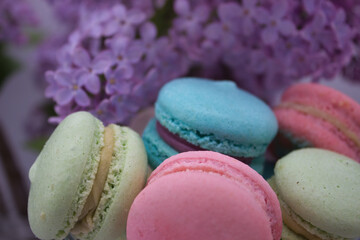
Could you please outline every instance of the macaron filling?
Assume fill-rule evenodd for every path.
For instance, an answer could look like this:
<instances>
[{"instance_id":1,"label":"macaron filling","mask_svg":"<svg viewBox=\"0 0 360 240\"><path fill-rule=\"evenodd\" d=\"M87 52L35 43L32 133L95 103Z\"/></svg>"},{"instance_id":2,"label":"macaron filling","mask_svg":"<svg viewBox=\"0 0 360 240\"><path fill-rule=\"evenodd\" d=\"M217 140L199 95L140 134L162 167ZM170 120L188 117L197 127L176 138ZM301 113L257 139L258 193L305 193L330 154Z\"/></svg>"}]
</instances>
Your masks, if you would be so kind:
<instances>
[{"instance_id":1,"label":"macaron filling","mask_svg":"<svg viewBox=\"0 0 360 240\"><path fill-rule=\"evenodd\" d=\"M195 145L187 141L175 134L171 132L165 127L161 125L157 120L156 123L156 130L161 138L170 146L179 152L196 151L201 151L208 150L210 149L205 149ZM247 164L251 163L252 158L246 157L244 157L234 156L228 155L238 160Z\"/></svg>"},{"instance_id":2,"label":"macaron filling","mask_svg":"<svg viewBox=\"0 0 360 240\"><path fill-rule=\"evenodd\" d=\"M86 201L78 220L75 225L71 231L72 234L86 234L92 231L94 227L93 218L96 209L100 201L102 192L104 188L108 174L114 150L114 133L113 127L107 126L104 131L104 146L101 151L99 166L95 178L91 191Z\"/></svg>"},{"instance_id":3,"label":"macaron filling","mask_svg":"<svg viewBox=\"0 0 360 240\"><path fill-rule=\"evenodd\" d=\"M306 114L316 118L318 118L329 123L335 127L345 136L358 148L360 148L360 138L344 124L338 120L330 114L317 108L303 104L299 103L287 102L283 103L282 103L278 106L275 108L279 108L292 109L298 111L298 112Z\"/></svg>"}]
</instances>

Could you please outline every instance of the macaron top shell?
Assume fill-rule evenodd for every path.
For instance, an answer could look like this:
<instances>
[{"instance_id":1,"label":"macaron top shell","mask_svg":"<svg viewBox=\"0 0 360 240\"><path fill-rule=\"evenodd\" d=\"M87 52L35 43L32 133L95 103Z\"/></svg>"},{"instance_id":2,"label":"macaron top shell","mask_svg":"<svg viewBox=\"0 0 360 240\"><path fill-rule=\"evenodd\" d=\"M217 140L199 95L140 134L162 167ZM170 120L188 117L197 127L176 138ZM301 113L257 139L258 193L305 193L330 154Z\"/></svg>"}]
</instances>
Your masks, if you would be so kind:
<instances>
[{"instance_id":1,"label":"macaron top shell","mask_svg":"<svg viewBox=\"0 0 360 240\"><path fill-rule=\"evenodd\" d=\"M257 173L247 165L223 154L207 151L181 153L171 157L163 162L150 176L147 187L138 195L133 204L129 214L127 234L129 240L138 239L275 239L280 240L282 224L280 207L276 195L266 181Z\"/></svg>"},{"instance_id":2,"label":"macaron top shell","mask_svg":"<svg viewBox=\"0 0 360 240\"><path fill-rule=\"evenodd\" d=\"M312 225L324 232L345 238L360 237L360 164L342 155L326 150L310 148L294 151L278 161L275 167L275 179L278 191L281 198L293 212Z\"/></svg>"},{"instance_id":3,"label":"macaron top shell","mask_svg":"<svg viewBox=\"0 0 360 240\"><path fill-rule=\"evenodd\" d=\"M45 145L42 151L31 168L29 174L31 185L28 204L28 213L31 230L41 239L60 239L65 237L74 225L92 187L100 158L100 150L103 145L103 136L104 128L101 122L88 113L84 112L79 112L68 117L60 123Z\"/></svg>"},{"instance_id":4,"label":"macaron top shell","mask_svg":"<svg viewBox=\"0 0 360 240\"><path fill-rule=\"evenodd\" d=\"M235 83L230 81L213 81L205 79L193 78L184 78L174 80L166 84L160 91L155 107L155 114L158 121L171 132L177 134L182 138L191 143L198 145L203 148L218 151L215 145L230 145L229 149L235 149L240 145L248 145L247 151L253 147L253 151L248 154L251 157L257 156L265 151L265 149L269 143L274 137L277 131L277 121L271 109L262 101L256 97L236 87ZM242 154L228 154L235 156L242 156Z\"/></svg>"}]
</instances>

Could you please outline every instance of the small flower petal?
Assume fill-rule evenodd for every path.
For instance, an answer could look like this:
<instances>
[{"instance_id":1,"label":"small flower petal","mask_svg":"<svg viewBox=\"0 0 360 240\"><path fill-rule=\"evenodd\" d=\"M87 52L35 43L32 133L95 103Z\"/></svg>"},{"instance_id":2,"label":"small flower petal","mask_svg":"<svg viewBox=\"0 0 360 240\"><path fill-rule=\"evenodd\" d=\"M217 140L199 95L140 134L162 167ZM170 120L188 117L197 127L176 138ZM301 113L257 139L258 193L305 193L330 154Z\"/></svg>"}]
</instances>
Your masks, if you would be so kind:
<instances>
[{"instance_id":1,"label":"small flower petal","mask_svg":"<svg viewBox=\"0 0 360 240\"><path fill-rule=\"evenodd\" d=\"M61 105L65 105L69 103L70 103L74 96L72 90L71 90L67 88L62 88L64 89L60 89L56 94L54 99L57 103L57 104Z\"/></svg>"},{"instance_id":2,"label":"small flower petal","mask_svg":"<svg viewBox=\"0 0 360 240\"><path fill-rule=\"evenodd\" d=\"M88 95L81 89L79 89L79 91L78 89L74 95L75 102L80 106L85 107L90 105L90 99Z\"/></svg>"},{"instance_id":3,"label":"small flower petal","mask_svg":"<svg viewBox=\"0 0 360 240\"><path fill-rule=\"evenodd\" d=\"M77 66L84 67L88 67L90 64L90 56L87 51L83 48L82 47L78 47L74 50L73 55L73 61Z\"/></svg>"},{"instance_id":4,"label":"small flower petal","mask_svg":"<svg viewBox=\"0 0 360 240\"><path fill-rule=\"evenodd\" d=\"M288 36L295 33L296 29L296 28L293 22L285 20L286 21L280 21L278 24L278 29L283 35Z\"/></svg>"},{"instance_id":5,"label":"small flower petal","mask_svg":"<svg viewBox=\"0 0 360 240\"><path fill-rule=\"evenodd\" d=\"M83 78L87 78L84 84L84 85L89 92L93 94L95 94L99 93L100 89L100 81L98 76L93 74L89 74L87 75L83 75Z\"/></svg>"},{"instance_id":6,"label":"small flower petal","mask_svg":"<svg viewBox=\"0 0 360 240\"><path fill-rule=\"evenodd\" d=\"M54 77L57 83L61 86L71 87L73 84L73 78L71 74L71 73L63 71L62 72L61 70L56 72Z\"/></svg>"},{"instance_id":7,"label":"small flower petal","mask_svg":"<svg viewBox=\"0 0 360 240\"><path fill-rule=\"evenodd\" d=\"M133 9L135 10L131 10L128 12L126 20L130 23L134 25L137 25L141 23L145 20L146 16L145 15L142 11L137 10Z\"/></svg>"},{"instance_id":8,"label":"small flower petal","mask_svg":"<svg viewBox=\"0 0 360 240\"><path fill-rule=\"evenodd\" d=\"M276 30L276 29L269 27L267 28L265 28L261 33L262 40L265 44L269 44L270 45L274 43L278 38L278 34Z\"/></svg>"},{"instance_id":9,"label":"small flower petal","mask_svg":"<svg viewBox=\"0 0 360 240\"><path fill-rule=\"evenodd\" d=\"M145 40L147 42L155 39L156 35L157 35L157 31L156 27L153 23L149 22L146 22L140 29L140 35L144 41Z\"/></svg>"},{"instance_id":10,"label":"small flower petal","mask_svg":"<svg viewBox=\"0 0 360 240\"><path fill-rule=\"evenodd\" d=\"M174 5L174 9L177 14L184 16L188 15L190 12L190 3L186 0L176 0Z\"/></svg>"}]
</instances>

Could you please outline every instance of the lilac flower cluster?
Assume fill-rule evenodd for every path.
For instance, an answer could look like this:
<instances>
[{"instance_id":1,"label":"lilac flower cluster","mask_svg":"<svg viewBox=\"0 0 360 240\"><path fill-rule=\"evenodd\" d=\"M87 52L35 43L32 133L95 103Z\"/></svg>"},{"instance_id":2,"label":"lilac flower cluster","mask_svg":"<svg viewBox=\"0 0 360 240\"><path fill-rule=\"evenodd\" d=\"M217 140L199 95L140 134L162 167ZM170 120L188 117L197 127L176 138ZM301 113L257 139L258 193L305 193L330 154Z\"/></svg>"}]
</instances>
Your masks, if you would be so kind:
<instances>
[{"instance_id":1,"label":"lilac flower cluster","mask_svg":"<svg viewBox=\"0 0 360 240\"><path fill-rule=\"evenodd\" d=\"M36 19L34 14L32 10L27 3L23 0L0 0L0 42L2 41L10 43L20 44L25 42L27 40L26 36L23 31L25 27L34 26L36 23Z\"/></svg>"},{"instance_id":2,"label":"lilac flower cluster","mask_svg":"<svg viewBox=\"0 0 360 240\"><path fill-rule=\"evenodd\" d=\"M336 6L329 1L313 0L305 0L299 1L283 0L277 1L263 0L223 1L213 5L186 0L177 0L174 7L178 15L174 22L173 34L179 42L179 46L199 65L212 71L220 66L225 68L230 77L242 87L269 101L273 98L276 91L303 77L311 77L316 80L321 77L330 78L337 74L349 61L353 53L353 30L347 22L344 10Z\"/></svg>"},{"instance_id":3,"label":"lilac flower cluster","mask_svg":"<svg viewBox=\"0 0 360 240\"><path fill-rule=\"evenodd\" d=\"M115 122L126 123L137 111L153 102L160 87L166 82L175 77L183 75L188 71L188 64L183 54L177 52L174 45L168 37L157 37L157 30L154 24L149 21L150 14L137 7L130 8L118 3L110 9L102 9L94 12L88 11L80 22L80 27L70 35L68 43L58 52L59 67L54 71L47 71L46 76L48 86L45 92L46 96L54 99L57 104L55 110L59 116L50 120L57 122L71 112L81 110L87 110L96 115L106 123Z\"/></svg>"},{"instance_id":4,"label":"lilac flower cluster","mask_svg":"<svg viewBox=\"0 0 360 240\"><path fill-rule=\"evenodd\" d=\"M349 64L343 68L343 74L347 79L355 81L359 81L360 79L360 27L359 29L360 23L360 1L352 0L331 0L336 5L344 9L346 13L346 17L349 23L353 28L355 36L354 39L354 50L355 52Z\"/></svg>"},{"instance_id":5,"label":"lilac flower cluster","mask_svg":"<svg viewBox=\"0 0 360 240\"><path fill-rule=\"evenodd\" d=\"M163 36L159 36L157 27L151 21L157 12L135 4L131 6L119 4L107 10L87 11L83 16L79 27L71 35L67 43L59 53L57 70L47 72L47 83L46 96L55 100L58 117L50 119L57 122L73 111L84 110L92 112L105 122L126 123L136 112L153 103L161 86L171 79L182 76L191 75L221 79L233 79L237 84L270 102L278 90L304 77L311 77L316 80L321 77L330 78L339 73L344 66L348 64L353 54L353 39L356 33L349 23L343 8L329 1L317 0L244 0L240 1L230 0L174 0L173 5L174 18L170 27ZM163 6L163 1L158 4Z\"/></svg>"}]
</instances>

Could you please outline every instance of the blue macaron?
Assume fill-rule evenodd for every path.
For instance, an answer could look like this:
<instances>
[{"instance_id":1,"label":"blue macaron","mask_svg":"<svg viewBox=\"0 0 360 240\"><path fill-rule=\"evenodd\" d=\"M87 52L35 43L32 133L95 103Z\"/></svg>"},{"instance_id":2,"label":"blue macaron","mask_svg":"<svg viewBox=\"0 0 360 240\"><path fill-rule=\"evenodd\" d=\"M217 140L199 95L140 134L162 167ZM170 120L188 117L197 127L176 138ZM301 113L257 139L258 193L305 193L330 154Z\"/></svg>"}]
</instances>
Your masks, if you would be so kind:
<instances>
[{"instance_id":1,"label":"blue macaron","mask_svg":"<svg viewBox=\"0 0 360 240\"><path fill-rule=\"evenodd\" d=\"M236 158L247 163L251 159L257 158L263 155L266 149L277 133L278 127L277 121L271 109L261 100L255 96L238 88L233 81L216 81L199 78L180 78L167 83L161 90L155 105L155 119L150 121L143 134L144 143L148 153L149 163L152 168L155 168L165 159L179 152L195 150L209 150L219 152Z\"/></svg>"}]
</instances>

